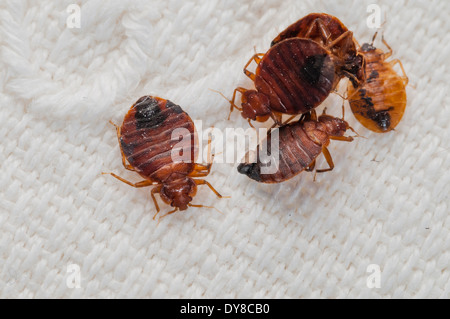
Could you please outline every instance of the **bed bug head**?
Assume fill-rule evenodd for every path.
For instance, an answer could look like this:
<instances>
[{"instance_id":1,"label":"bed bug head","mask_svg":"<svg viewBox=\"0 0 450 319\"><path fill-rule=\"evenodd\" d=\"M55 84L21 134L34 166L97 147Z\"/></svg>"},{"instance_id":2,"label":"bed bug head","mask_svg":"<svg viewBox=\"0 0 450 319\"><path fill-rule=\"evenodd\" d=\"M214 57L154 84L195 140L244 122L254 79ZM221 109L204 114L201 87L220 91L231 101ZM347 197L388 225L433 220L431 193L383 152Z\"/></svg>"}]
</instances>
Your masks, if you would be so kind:
<instances>
[{"instance_id":1,"label":"bed bug head","mask_svg":"<svg viewBox=\"0 0 450 319\"><path fill-rule=\"evenodd\" d=\"M384 54L382 50L378 49L373 45L378 33L378 30L373 36L371 43L364 43L359 50L361 54L362 54L366 57L371 57L368 59L372 59L372 57L377 56L375 57L381 56Z\"/></svg>"},{"instance_id":2,"label":"bed bug head","mask_svg":"<svg viewBox=\"0 0 450 319\"><path fill-rule=\"evenodd\" d=\"M318 122L322 124L324 128L322 129L330 136L343 136L347 130L348 129L350 128L349 124L343 119L342 119L329 115L324 114L320 116L319 115Z\"/></svg>"},{"instance_id":3,"label":"bed bug head","mask_svg":"<svg viewBox=\"0 0 450 319\"><path fill-rule=\"evenodd\" d=\"M270 104L269 98L264 94L260 93L255 90L246 90L242 95L242 104L241 102L242 112L241 114L245 119L256 120L259 118L266 119L268 115L270 115L271 111L269 106Z\"/></svg>"},{"instance_id":4,"label":"bed bug head","mask_svg":"<svg viewBox=\"0 0 450 319\"><path fill-rule=\"evenodd\" d=\"M188 177L178 179L164 183L161 189L160 193L161 197L166 203L171 205L172 207L176 207L180 210L186 210L195 195L197 190L197 186L195 181Z\"/></svg>"},{"instance_id":5,"label":"bed bug head","mask_svg":"<svg viewBox=\"0 0 450 319\"><path fill-rule=\"evenodd\" d=\"M358 87L360 83L364 83L365 79L365 60L364 55L358 52L358 53L348 58L344 64L345 65L341 68L346 74L354 87Z\"/></svg>"},{"instance_id":6,"label":"bed bug head","mask_svg":"<svg viewBox=\"0 0 450 319\"><path fill-rule=\"evenodd\" d=\"M376 47L372 46L374 45L369 43L364 43L361 47L360 51L363 52L368 52L376 50Z\"/></svg>"},{"instance_id":7,"label":"bed bug head","mask_svg":"<svg viewBox=\"0 0 450 319\"><path fill-rule=\"evenodd\" d=\"M351 31L347 31L347 36L343 38L343 40L336 45L331 48L331 50L337 73L340 77L344 76L348 77L354 86L355 88L359 83L363 83L365 78L364 75L365 59L363 54L357 50Z\"/></svg>"}]
</instances>

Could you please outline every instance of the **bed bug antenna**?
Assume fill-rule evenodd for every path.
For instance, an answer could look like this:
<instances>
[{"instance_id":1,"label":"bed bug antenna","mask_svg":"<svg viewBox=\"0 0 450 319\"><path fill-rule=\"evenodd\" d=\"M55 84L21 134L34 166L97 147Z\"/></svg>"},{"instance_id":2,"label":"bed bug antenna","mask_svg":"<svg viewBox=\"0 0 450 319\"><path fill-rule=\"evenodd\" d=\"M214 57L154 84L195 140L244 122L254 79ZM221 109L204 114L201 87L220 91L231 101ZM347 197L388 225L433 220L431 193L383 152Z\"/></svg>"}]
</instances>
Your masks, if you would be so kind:
<instances>
[{"instance_id":1,"label":"bed bug antenna","mask_svg":"<svg viewBox=\"0 0 450 319\"><path fill-rule=\"evenodd\" d=\"M215 207L213 206L209 206L194 204L189 203L188 206L192 207L205 208L213 209L217 211L218 212L223 215L223 212L222 212Z\"/></svg>"},{"instance_id":2,"label":"bed bug antenna","mask_svg":"<svg viewBox=\"0 0 450 319\"><path fill-rule=\"evenodd\" d=\"M239 111L242 111L242 108L238 107L234 102L234 98L236 93L236 90L233 95L233 99L231 100L230 100L221 92L220 91L209 88L209 90L210 90L221 95L225 100L227 100L230 105L230 111L227 120L230 120L231 114L234 108L235 108Z\"/></svg>"},{"instance_id":3,"label":"bed bug antenna","mask_svg":"<svg viewBox=\"0 0 450 319\"><path fill-rule=\"evenodd\" d=\"M352 137L358 137L367 139L367 137L361 135L355 130L350 126L347 128L350 129L353 133L357 134L356 135Z\"/></svg>"},{"instance_id":4,"label":"bed bug antenna","mask_svg":"<svg viewBox=\"0 0 450 319\"><path fill-rule=\"evenodd\" d=\"M386 13L385 11L384 18L384 22L382 23L381 24L378 28L379 29L383 29L383 28L387 21L386 14ZM378 33L378 29L373 36L371 43L371 46L373 46L373 45ZM382 35L382 40L384 37L384 30L381 31Z\"/></svg>"},{"instance_id":5,"label":"bed bug antenna","mask_svg":"<svg viewBox=\"0 0 450 319\"><path fill-rule=\"evenodd\" d=\"M221 92L217 90L209 88L210 91L220 94L224 99L231 103L231 100L230 100Z\"/></svg>"},{"instance_id":6,"label":"bed bug antenna","mask_svg":"<svg viewBox=\"0 0 450 319\"><path fill-rule=\"evenodd\" d=\"M374 47L373 46L373 45L378 33L378 31L376 31L373 36L371 42L370 46Z\"/></svg>"}]
</instances>

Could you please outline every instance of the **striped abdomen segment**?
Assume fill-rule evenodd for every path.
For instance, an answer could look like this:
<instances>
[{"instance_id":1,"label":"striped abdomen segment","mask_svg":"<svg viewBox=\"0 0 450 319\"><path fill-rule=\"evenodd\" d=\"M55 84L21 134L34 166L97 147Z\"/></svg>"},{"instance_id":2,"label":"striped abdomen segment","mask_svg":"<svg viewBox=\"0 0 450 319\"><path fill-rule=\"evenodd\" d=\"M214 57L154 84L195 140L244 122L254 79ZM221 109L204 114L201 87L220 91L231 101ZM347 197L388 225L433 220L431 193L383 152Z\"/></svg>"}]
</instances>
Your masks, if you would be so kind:
<instances>
[{"instance_id":1,"label":"striped abdomen segment","mask_svg":"<svg viewBox=\"0 0 450 319\"><path fill-rule=\"evenodd\" d=\"M287 114L301 114L307 112L321 103L329 94L333 87L335 78L335 68L331 58L327 50L317 43L311 40L298 38L292 38L280 42L269 49L262 59L257 68L256 73L255 84L257 91L263 93L270 99L270 108L275 111Z\"/></svg>"},{"instance_id":2,"label":"striped abdomen segment","mask_svg":"<svg viewBox=\"0 0 450 319\"><path fill-rule=\"evenodd\" d=\"M238 166L238 171L243 174L259 182L270 183L278 183L290 179L301 172L310 165L313 161L322 151L322 145L317 144L310 139L306 133L304 127L304 122L298 122L278 128L279 140L273 139L270 132L267 138L267 153L270 158L270 162L260 161L263 157L258 147L257 160L253 163L243 163ZM270 170L269 165L273 165L277 162L277 167L272 173L266 174L262 171ZM276 152L276 147L278 147L279 153Z\"/></svg>"},{"instance_id":3,"label":"striped abdomen segment","mask_svg":"<svg viewBox=\"0 0 450 319\"><path fill-rule=\"evenodd\" d=\"M137 101L131 108L125 117L122 125L120 129L120 141L121 147L128 161L142 177L164 180L167 176L153 175L163 168L170 168L167 174L173 171L181 173L188 173L192 170L197 143L195 132L194 124L188 114L184 112L181 108L170 101L150 96L144 96ZM175 161L173 155L172 150L175 146L180 149L179 158L188 158L187 164Z\"/></svg>"}]
</instances>

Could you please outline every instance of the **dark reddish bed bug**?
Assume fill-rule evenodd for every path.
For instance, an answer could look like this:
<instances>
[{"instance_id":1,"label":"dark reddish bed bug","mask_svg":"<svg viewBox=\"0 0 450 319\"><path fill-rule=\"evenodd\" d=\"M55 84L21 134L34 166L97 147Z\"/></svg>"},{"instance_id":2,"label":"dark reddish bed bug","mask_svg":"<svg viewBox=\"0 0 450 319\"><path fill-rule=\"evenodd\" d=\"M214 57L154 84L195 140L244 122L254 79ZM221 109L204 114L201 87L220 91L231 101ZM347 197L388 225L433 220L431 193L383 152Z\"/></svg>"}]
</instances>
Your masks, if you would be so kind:
<instances>
[{"instance_id":1,"label":"dark reddish bed bug","mask_svg":"<svg viewBox=\"0 0 450 319\"><path fill-rule=\"evenodd\" d=\"M254 120L262 122L266 121L269 117L273 119L277 125L281 124L282 113L292 115L305 113L317 106L327 97L332 89L335 77L335 68L328 50L310 39L293 38L285 40L270 48L265 55L255 54L244 67L244 73L255 83L255 89L246 89L241 87L235 88L230 105L230 115L234 107L238 109L243 117L249 120ZM258 64L255 74L246 69L253 60ZM236 92L241 92L241 107L235 106Z\"/></svg>"},{"instance_id":2,"label":"dark reddish bed bug","mask_svg":"<svg viewBox=\"0 0 450 319\"><path fill-rule=\"evenodd\" d=\"M157 211L153 218L158 214L160 210L154 194L159 193L162 200L166 203L175 208L166 214L170 214L178 210L185 210L189 207L208 207L201 205L194 205L190 203L196 193L198 185L207 185L218 197L223 198L206 180L193 178L206 176L211 172L212 160L206 165L194 163L197 154L198 144L197 136L193 122L187 113L183 111L181 107L168 100L150 96L143 96L133 105L125 116L121 126L116 126L119 143L122 155L122 161L125 168L136 172L146 180L137 183L133 183L122 178L113 173L109 173L121 181L136 188L150 186L155 186L150 192ZM208 158L210 159L210 140L208 146ZM174 153L182 157L173 157ZM181 130L174 133L175 129Z\"/></svg>"},{"instance_id":3,"label":"dark reddish bed bug","mask_svg":"<svg viewBox=\"0 0 450 319\"><path fill-rule=\"evenodd\" d=\"M360 49L361 54L364 55L366 63L365 70L367 78L365 82L360 86L355 89L352 85L348 85L347 92L349 103L352 111L358 121L367 128L375 132L381 133L390 131L394 129L400 121L404 113L407 101L405 88L408 82L402 63L397 59L387 62L386 59L392 55L392 50L383 38L382 40L389 51L385 53L381 50L374 47L373 42L377 34L375 33L371 44L365 43ZM393 68L394 64L399 64L404 76L399 76Z\"/></svg>"},{"instance_id":4,"label":"dark reddish bed bug","mask_svg":"<svg viewBox=\"0 0 450 319\"><path fill-rule=\"evenodd\" d=\"M353 137L344 135L347 129L353 130L346 121L329 115L323 114L317 118L314 111L303 116L299 121L282 126L278 130L278 158L273 158L276 157L272 143L271 132L267 136L266 142L267 147L265 151L270 160L266 161L261 161L261 149L258 147L256 154L256 161L251 162L249 154L246 155L247 163L241 163L238 167L238 172L245 175L258 182L267 183L279 183L287 180L302 172L303 170L310 171L314 170L317 156L323 153L330 168L316 170L316 172L324 172L332 170L334 166L331 156L327 148L331 140L352 141ZM268 174L262 173L262 167L278 163L275 172Z\"/></svg>"},{"instance_id":5,"label":"dark reddish bed bug","mask_svg":"<svg viewBox=\"0 0 450 319\"><path fill-rule=\"evenodd\" d=\"M353 33L337 18L331 15L323 13L311 13L288 27L275 38L271 44L273 46L286 39L297 37L298 38L306 38L311 39L321 44L327 49L331 51L331 56L335 65L337 75L335 80L334 87L336 86L340 79L344 76L348 77L355 86L364 81L364 61L363 56L358 53L355 41L353 37Z\"/></svg>"}]
</instances>

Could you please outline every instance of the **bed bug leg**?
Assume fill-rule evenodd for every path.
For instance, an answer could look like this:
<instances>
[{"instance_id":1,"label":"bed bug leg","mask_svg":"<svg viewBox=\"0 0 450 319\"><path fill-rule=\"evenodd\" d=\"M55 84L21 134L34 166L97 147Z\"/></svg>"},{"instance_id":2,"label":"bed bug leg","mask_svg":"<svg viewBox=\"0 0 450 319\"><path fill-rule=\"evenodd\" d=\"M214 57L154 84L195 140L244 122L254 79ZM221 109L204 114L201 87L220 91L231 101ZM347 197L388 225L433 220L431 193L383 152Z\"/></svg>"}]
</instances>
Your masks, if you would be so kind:
<instances>
[{"instance_id":1,"label":"bed bug leg","mask_svg":"<svg viewBox=\"0 0 450 319\"><path fill-rule=\"evenodd\" d=\"M354 140L352 136L330 136L329 138L332 140L336 140L340 141L351 142ZM352 132L353 130L357 135L356 130L355 132L352 128ZM359 134L358 136L360 136ZM350 130L350 127L349 128Z\"/></svg>"},{"instance_id":2,"label":"bed bug leg","mask_svg":"<svg viewBox=\"0 0 450 319\"><path fill-rule=\"evenodd\" d=\"M275 128L274 127L283 125L282 118L282 114L279 114L275 112L272 112L270 115L270 116L274 122L274 123L271 128Z\"/></svg>"},{"instance_id":3,"label":"bed bug leg","mask_svg":"<svg viewBox=\"0 0 450 319\"><path fill-rule=\"evenodd\" d=\"M317 18L318 19L315 19L313 23L312 23L305 36L305 38L310 38L310 36L315 26L318 29L323 39L324 43L327 43L328 40L331 35L331 34L328 29L323 23L321 19Z\"/></svg>"},{"instance_id":4,"label":"bed bug leg","mask_svg":"<svg viewBox=\"0 0 450 319\"><path fill-rule=\"evenodd\" d=\"M209 175L213 162L215 154L211 154L211 136L209 136L208 143L207 164L200 164L196 163L195 162L193 171L187 176L191 177L204 177L208 175Z\"/></svg>"},{"instance_id":5,"label":"bed bug leg","mask_svg":"<svg viewBox=\"0 0 450 319\"><path fill-rule=\"evenodd\" d=\"M314 171L315 170L316 160L315 158L307 168L305 168L305 171L310 172ZM314 183L316 180L316 178L317 172L315 171L313 179Z\"/></svg>"},{"instance_id":6,"label":"bed bug leg","mask_svg":"<svg viewBox=\"0 0 450 319\"><path fill-rule=\"evenodd\" d=\"M230 103L230 113L228 113L228 120L230 120L231 114L233 111L233 109L235 109L242 113L242 108L236 105L235 100L236 102L236 92L242 93L246 91L247 90L241 87L239 87L234 89L233 96L231 99L232 100L227 99L225 95L222 94L222 92L216 91L214 91L218 93L223 96L222 97Z\"/></svg>"},{"instance_id":7,"label":"bed bug leg","mask_svg":"<svg viewBox=\"0 0 450 319\"><path fill-rule=\"evenodd\" d=\"M333 91L334 95L335 94L342 98L343 100L347 100L348 98L344 96L344 95L340 93L335 89Z\"/></svg>"},{"instance_id":8,"label":"bed bug leg","mask_svg":"<svg viewBox=\"0 0 450 319\"><path fill-rule=\"evenodd\" d=\"M349 129L354 133L357 135L354 137L358 137L367 138L361 135L355 130L350 126L348 126L348 130ZM342 120L345 121L345 109L344 102L343 100L342 107ZM348 141L350 142L354 139L346 139L343 141Z\"/></svg>"},{"instance_id":9,"label":"bed bug leg","mask_svg":"<svg viewBox=\"0 0 450 319\"><path fill-rule=\"evenodd\" d=\"M251 119L247 119L248 123L250 127L256 130L255 126L252 124Z\"/></svg>"},{"instance_id":10,"label":"bed bug leg","mask_svg":"<svg viewBox=\"0 0 450 319\"><path fill-rule=\"evenodd\" d=\"M390 65L393 66L397 64L399 65L402 71L403 75L403 77L402 77L405 87L408 84L409 80L407 76L402 63L399 59L396 59L388 63L392 64Z\"/></svg>"},{"instance_id":11,"label":"bed bug leg","mask_svg":"<svg viewBox=\"0 0 450 319\"><path fill-rule=\"evenodd\" d=\"M274 121L274 122L270 128L271 129L272 129L278 126L283 126L290 123L297 115L298 114L293 114L295 115L292 115L285 121L280 124L280 123Z\"/></svg>"},{"instance_id":12,"label":"bed bug leg","mask_svg":"<svg viewBox=\"0 0 450 319\"><path fill-rule=\"evenodd\" d=\"M329 168L325 169L319 169L315 171L318 173L320 173L330 171L334 169L334 164L331 155L326 147L324 147L323 146L322 151L327 162L329 166Z\"/></svg>"},{"instance_id":13,"label":"bed bug leg","mask_svg":"<svg viewBox=\"0 0 450 319\"><path fill-rule=\"evenodd\" d=\"M136 171L135 170L131 165L126 162L126 157L124 153L123 152L122 148L120 148L122 157L122 163L125 169L132 171ZM117 136L119 144L120 145L121 145L120 136L120 126L117 125L110 120L109 123L113 125L116 129Z\"/></svg>"},{"instance_id":14,"label":"bed bug leg","mask_svg":"<svg viewBox=\"0 0 450 319\"><path fill-rule=\"evenodd\" d=\"M315 110L316 109L312 109L309 114L310 116L310 120L315 121L317 121L317 114Z\"/></svg>"},{"instance_id":15,"label":"bed bug leg","mask_svg":"<svg viewBox=\"0 0 450 319\"><path fill-rule=\"evenodd\" d=\"M205 164L207 165L195 163L194 170L187 176L192 177L205 177L208 175L209 175L212 165L212 163Z\"/></svg>"},{"instance_id":16,"label":"bed bug leg","mask_svg":"<svg viewBox=\"0 0 450 319\"><path fill-rule=\"evenodd\" d=\"M247 68L253 60L257 64L259 64L261 60L261 56L265 56L264 55L263 53L255 53L252 57L247 63L244 67L243 71L245 75L246 75L253 81L255 81L255 77L256 77L254 73L250 72Z\"/></svg>"},{"instance_id":17,"label":"bed bug leg","mask_svg":"<svg viewBox=\"0 0 450 319\"><path fill-rule=\"evenodd\" d=\"M214 189L212 185L208 182L205 180L199 179L194 182L198 185L206 185L220 198L230 198L230 196L222 196L218 191Z\"/></svg>"},{"instance_id":18,"label":"bed bug leg","mask_svg":"<svg viewBox=\"0 0 450 319\"><path fill-rule=\"evenodd\" d=\"M310 172L312 172L315 168L316 161L315 158L307 168L305 168L305 171Z\"/></svg>"},{"instance_id":19,"label":"bed bug leg","mask_svg":"<svg viewBox=\"0 0 450 319\"><path fill-rule=\"evenodd\" d=\"M346 46L342 46L346 49L348 49L353 43L353 33L350 31L346 31L337 38L331 42L329 46L327 47L331 49L333 47L337 44L341 42L344 42ZM345 42L343 41L347 41Z\"/></svg>"},{"instance_id":20,"label":"bed bug leg","mask_svg":"<svg viewBox=\"0 0 450 319\"><path fill-rule=\"evenodd\" d=\"M342 107L342 120L345 121L345 105L344 104L345 100L343 100Z\"/></svg>"},{"instance_id":21,"label":"bed bug leg","mask_svg":"<svg viewBox=\"0 0 450 319\"><path fill-rule=\"evenodd\" d=\"M242 111L242 108L239 107L235 104L236 92L240 92L241 94L247 89L241 88L243 87L239 87L234 90L233 95L231 100L228 99L224 94L219 91L212 89L210 89L210 90L219 94L230 103L230 111L227 120L230 120L231 114L234 108L235 108L239 111Z\"/></svg>"},{"instance_id":22,"label":"bed bug leg","mask_svg":"<svg viewBox=\"0 0 450 319\"><path fill-rule=\"evenodd\" d=\"M122 155L122 163L125 169L132 171L136 171L135 170L130 164L126 163L126 157L124 153L122 152L121 151Z\"/></svg>"},{"instance_id":23,"label":"bed bug leg","mask_svg":"<svg viewBox=\"0 0 450 319\"><path fill-rule=\"evenodd\" d=\"M287 119L287 120L282 123L282 125L285 125L290 123L297 115L296 114L291 116Z\"/></svg>"},{"instance_id":24,"label":"bed bug leg","mask_svg":"<svg viewBox=\"0 0 450 319\"><path fill-rule=\"evenodd\" d=\"M360 82L355 75L345 70L341 70L342 74L349 78L349 79L354 87L359 87L360 83ZM334 93L336 93L335 91Z\"/></svg>"},{"instance_id":25,"label":"bed bug leg","mask_svg":"<svg viewBox=\"0 0 450 319\"><path fill-rule=\"evenodd\" d=\"M241 87L238 87L234 90L233 94L232 99L229 101L231 105L230 106L230 113L228 117L229 120L231 113L233 110L233 108L235 108L239 111L241 112L242 111L242 107L238 107L235 102L236 97L236 93L238 92L242 94L246 91L246 89Z\"/></svg>"},{"instance_id":26,"label":"bed bug leg","mask_svg":"<svg viewBox=\"0 0 450 319\"><path fill-rule=\"evenodd\" d=\"M384 36L382 33L382 41L384 45L388 48L388 52L384 53L383 56L383 60L387 59L388 58L392 55L393 51L391 47L389 46L384 38Z\"/></svg>"},{"instance_id":27,"label":"bed bug leg","mask_svg":"<svg viewBox=\"0 0 450 319\"><path fill-rule=\"evenodd\" d=\"M133 187L138 188L150 186L158 184L150 180L145 180L140 182L134 183L131 182L113 173L104 173L102 172L103 175L111 175L117 179Z\"/></svg>"},{"instance_id":28,"label":"bed bug leg","mask_svg":"<svg viewBox=\"0 0 450 319\"><path fill-rule=\"evenodd\" d=\"M153 217L153 221L157 215L160 211L160 209L155 196L156 193L160 193L162 186L160 185L151 190L151 196L155 206L156 210L157 211Z\"/></svg>"},{"instance_id":29,"label":"bed bug leg","mask_svg":"<svg viewBox=\"0 0 450 319\"><path fill-rule=\"evenodd\" d=\"M176 208L171 211L170 211L163 215L158 218L158 222L159 221L163 218L178 211L178 207L176 207ZM155 214L155 217L154 215L153 219L155 218L157 214Z\"/></svg>"}]
</instances>

